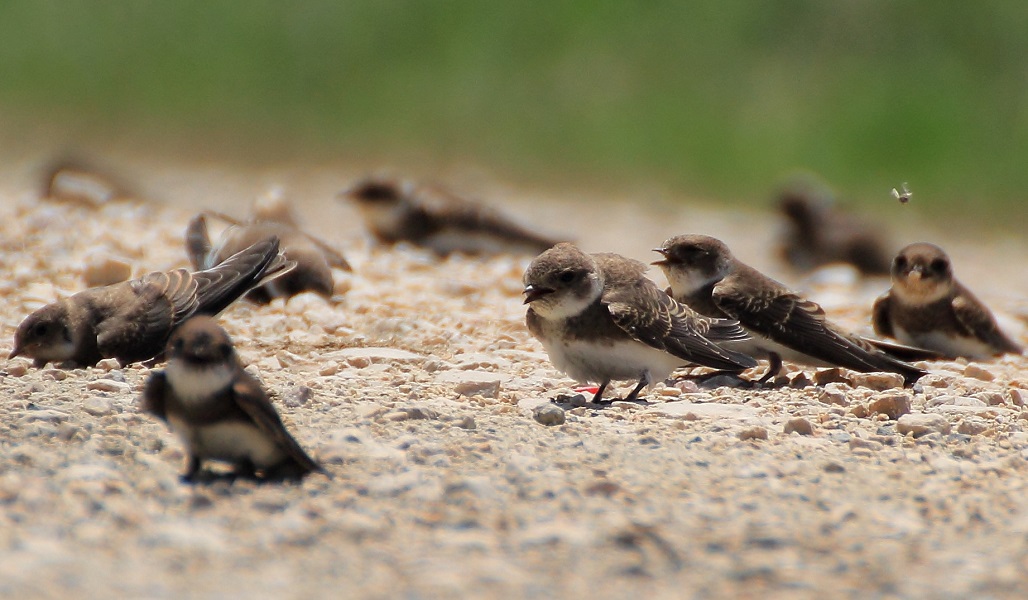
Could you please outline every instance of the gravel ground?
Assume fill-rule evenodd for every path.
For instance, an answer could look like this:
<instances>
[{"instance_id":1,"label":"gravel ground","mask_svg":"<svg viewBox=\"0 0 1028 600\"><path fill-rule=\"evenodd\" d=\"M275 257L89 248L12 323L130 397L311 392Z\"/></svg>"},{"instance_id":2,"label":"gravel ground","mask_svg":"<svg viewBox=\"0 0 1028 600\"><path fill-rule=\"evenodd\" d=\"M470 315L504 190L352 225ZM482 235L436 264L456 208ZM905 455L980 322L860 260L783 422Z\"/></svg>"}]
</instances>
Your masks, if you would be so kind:
<instances>
[{"instance_id":1,"label":"gravel ground","mask_svg":"<svg viewBox=\"0 0 1028 600\"><path fill-rule=\"evenodd\" d=\"M240 303L221 317L249 368L262 379L291 430L332 476L313 475L299 485L181 484L183 449L163 425L139 411L136 401L150 370L140 365L72 370L35 369L24 359L9 360L0 375L0 595L7 597L542 597L790 597L1022 598L1028 588L1028 358L1011 356L991 363L939 362L913 391L898 389L890 376L792 370L781 388L761 390L656 385L641 402L593 408L570 398L574 383L555 371L524 326L520 278L529 259L439 259L410 248L380 249L365 241L353 212L329 199L348 179L337 172L311 176L300 215L343 249L356 271L340 277L334 304L309 294L262 308ZM234 173L154 167L153 182L172 203L120 203L99 209L35 201L25 178L11 177L2 190L2 353L9 353L15 325L33 308L83 288L84 274L110 260L127 262L135 275L186 264L181 234L209 185L221 208L239 213L260 187L279 176L289 185L300 175ZM832 269L804 281L782 270L765 248L774 231L767 215L631 204L612 197L586 213L575 194L552 197L497 188L496 197L537 222L564 224L589 251L615 250L640 259L672 233L703 232L725 238L741 258L807 291L844 325L867 333L870 301L888 285L884 280L856 281L847 270ZM958 275L1017 328L1028 294L1025 238L953 240L916 232L911 239L934 239L951 251Z\"/></svg>"}]
</instances>

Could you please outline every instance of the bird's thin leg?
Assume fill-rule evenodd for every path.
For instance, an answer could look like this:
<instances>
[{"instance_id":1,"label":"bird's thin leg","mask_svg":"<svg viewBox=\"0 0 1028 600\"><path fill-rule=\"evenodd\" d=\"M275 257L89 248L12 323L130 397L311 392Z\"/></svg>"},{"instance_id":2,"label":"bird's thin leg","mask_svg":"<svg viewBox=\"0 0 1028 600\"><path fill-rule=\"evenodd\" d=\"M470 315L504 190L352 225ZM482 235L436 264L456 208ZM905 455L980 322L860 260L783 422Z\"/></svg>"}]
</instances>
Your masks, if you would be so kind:
<instances>
[{"instance_id":1,"label":"bird's thin leg","mask_svg":"<svg viewBox=\"0 0 1028 600\"><path fill-rule=\"evenodd\" d=\"M651 382L651 378L648 372L640 378L640 380L638 384L629 395L624 398L624 401L628 402L632 402L636 400L639 394L643 388Z\"/></svg>"},{"instance_id":2,"label":"bird's thin leg","mask_svg":"<svg viewBox=\"0 0 1028 600\"><path fill-rule=\"evenodd\" d=\"M783 365L781 357L776 352L771 352L769 355L769 364L767 372L757 381L757 385L762 385L777 376L780 372Z\"/></svg>"},{"instance_id":3,"label":"bird's thin leg","mask_svg":"<svg viewBox=\"0 0 1028 600\"><path fill-rule=\"evenodd\" d=\"M598 403L602 402L602 396L606 388L610 382L610 380L605 380L599 387L597 391L594 395L591 401L593 403Z\"/></svg>"},{"instance_id":4,"label":"bird's thin leg","mask_svg":"<svg viewBox=\"0 0 1028 600\"><path fill-rule=\"evenodd\" d=\"M196 477L200 470L201 460L198 455L190 455L188 460L186 473L181 476L181 481L189 483L195 481Z\"/></svg>"}]
</instances>

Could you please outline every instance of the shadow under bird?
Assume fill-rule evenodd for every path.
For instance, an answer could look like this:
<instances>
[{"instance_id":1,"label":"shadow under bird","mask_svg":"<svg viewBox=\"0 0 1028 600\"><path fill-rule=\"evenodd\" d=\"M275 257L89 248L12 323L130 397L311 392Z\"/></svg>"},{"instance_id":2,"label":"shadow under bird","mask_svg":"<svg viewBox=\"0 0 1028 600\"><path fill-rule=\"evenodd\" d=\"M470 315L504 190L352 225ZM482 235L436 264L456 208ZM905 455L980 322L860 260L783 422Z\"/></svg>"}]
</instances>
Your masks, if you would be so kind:
<instances>
[{"instance_id":1,"label":"shadow under bird","mask_svg":"<svg viewBox=\"0 0 1028 600\"><path fill-rule=\"evenodd\" d=\"M42 367L49 362L74 364L81 367L92 366L104 358L115 358L123 365L153 359L160 354L173 330L190 316L203 314L215 315L255 286L287 272L294 265L279 254L278 238L269 238L243 249L216 267L191 273L185 269L150 273L140 278L102 287L88 289L38 309L25 318L16 331L14 346L9 358L21 355L33 358L35 366Z\"/></svg>"},{"instance_id":2,"label":"shadow under bird","mask_svg":"<svg viewBox=\"0 0 1028 600\"><path fill-rule=\"evenodd\" d=\"M537 232L495 209L480 203L462 198L440 187L384 178L367 178L340 195L354 202L364 218L368 229L380 243L389 244L407 242L430 249L442 256L455 252L470 254L488 254L507 253L535 255L562 241Z\"/></svg>"},{"instance_id":3,"label":"shadow under bird","mask_svg":"<svg viewBox=\"0 0 1028 600\"><path fill-rule=\"evenodd\" d=\"M890 350L921 358L933 358L935 354L850 334L829 321L821 307L738 260L722 241L705 235L682 235L671 238L654 250L665 258L653 263L662 269L670 284L669 294L705 316L737 319L750 334L749 339L731 346L757 357L767 356L770 362L768 371L758 382L763 383L780 373L783 359L812 366L839 366L862 372L888 371L901 374L909 386L926 372L889 354Z\"/></svg>"},{"instance_id":4,"label":"shadow under bird","mask_svg":"<svg viewBox=\"0 0 1028 600\"><path fill-rule=\"evenodd\" d=\"M243 369L227 333L212 317L198 316L188 320L171 335L167 347L168 362L164 370L153 372L146 383L142 398L142 409L166 422L171 430L180 437L187 449L188 465L182 480L192 482L199 476L205 460L231 462L234 475L269 480L299 479L312 471L324 472L323 468L303 450L287 429L258 381Z\"/></svg>"},{"instance_id":5,"label":"shadow under bird","mask_svg":"<svg viewBox=\"0 0 1028 600\"><path fill-rule=\"evenodd\" d=\"M780 250L783 259L791 266L800 271L809 271L830 263L845 263L853 265L864 275L886 275L889 271L891 250L880 230L835 206L831 193L819 182L799 181L785 187L780 194L778 207L785 219L786 226L781 235Z\"/></svg>"},{"instance_id":6,"label":"shadow under bird","mask_svg":"<svg viewBox=\"0 0 1028 600\"><path fill-rule=\"evenodd\" d=\"M984 359L1006 353L1022 354L1024 349L1001 330L989 309L954 277L951 261L945 252L936 245L922 242L908 245L899 251L892 264L892 287L874 303L872 319L875 331L881 335L892 337L903 343L933 350L949 358L965 357L971 359Z\"/></svg>"},{"instance_id":7,"label":"shadow under bird","mask_svg":"<svg viewBox=\"0 0 1028 600\"><path fill-rule=\"evenodd\" d=\"M352 268L343 255L326 243L300 230L292 219L284 220L271 220L263 218L259 215L249 222L243 222L214 212L205 212L194 217L189 223L186 233L186 250L194 269L208 269L218 265L240 250L260 240L273 236L279 238L282 254L296 265L291 271L250 291L246 297L254 302L265 304L278 297L288 298L294 295L309 291L330 299L334 292L333 268L349 272ZM231 225L222 234L217 244L212 246L207 226L207 216L223 220Z\"/></svg>"},{"instance_id":8,"label":"shadow under bird","mask_svg":"<svg viewBox=\"0 0 1028 600\"><path fill-rule=\"evenodd\" d=\"M542 343L554 367L581 382L598 382L600 387L591 401L599 402L610 380L638 380L638 384L625 400L635 400L643 387L655 381L663 381L676 368L693 364L739 372L758 363L750 356L722 347L718 343L744 340L747 335L735 320L703 317L671 298L646 277L647 265L612 253L586 254L570 243L561 243L536 257L529 266L523 278L528 330Z\"/></svg>"}]
</instances>

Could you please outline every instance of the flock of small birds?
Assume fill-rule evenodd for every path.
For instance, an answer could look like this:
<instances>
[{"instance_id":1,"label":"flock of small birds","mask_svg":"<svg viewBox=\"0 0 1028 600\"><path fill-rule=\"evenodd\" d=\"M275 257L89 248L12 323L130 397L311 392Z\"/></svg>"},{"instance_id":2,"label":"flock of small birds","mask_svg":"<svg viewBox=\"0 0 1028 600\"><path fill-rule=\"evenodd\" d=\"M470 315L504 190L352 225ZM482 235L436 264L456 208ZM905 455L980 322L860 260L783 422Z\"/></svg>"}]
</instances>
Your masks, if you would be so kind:
<instances>
[{"instance_id":1,"label":"flock of small birds","mask_svg":"<svg viewBox=\"0 0 1028 600\"><path fill-rule=\"evenodd\" d=\"M909 386L927 373L924 361L955 358L986 359L1006 353L1023 353L1023 348L1001 330L989 309L955 278L946 252L931 243L912 243L890 258L879 231L841 212L808 186L790 186L781 193L780 210L788 225L781 244L782 258L800 271L842 261L869 275L890 273L893 285L873 303L871 324L883 340L856 335L831 322L821 306L738 260L721 240L698 234L676 235L653 249L669 286L665 291L646 276L648 264L612 253L587 254L568 241L549 237L486 205L460 197L440 186L370 176L340 194L359 209L372 236L383 245L406 242L440 255L513 253L534 256L523 276L527 326L558 370L585 384L598 384L591 401L602 404L604 391L613 379L639 382L624 400L633 402L647 385L669 378L676 369L699 365L736 378L740 385L772 386L785 361L810 366L840 367L861 372L894 372ZM193 270L177 269L91 288L33 311L17 328L10 358L26 356L37 366L88 367L110 357L122 364L166 362L163 370L153 370L142 394L141 408L164 422L182 441L189 459L183 481L204 481L214 475L204 468L208 460L231 464L231 476L273 481L294 480L323 469L290 435L260 383L244 370L228 335L214 318L240 297L259 304L309 291L330 299L334 290L333 270L351 271L350 263L330 244L303 231L281 196L270 196L245 221L208 210L197 215L186 228L185 249ZM73 165L61 165L47 174L44 197L100 204L133 194L107 176ZM743 380L738 374L757 365L766 359L767 371L755 381ZM216 242L209 237L208 219L229 225Z\"/></svg>"}]
</instances>

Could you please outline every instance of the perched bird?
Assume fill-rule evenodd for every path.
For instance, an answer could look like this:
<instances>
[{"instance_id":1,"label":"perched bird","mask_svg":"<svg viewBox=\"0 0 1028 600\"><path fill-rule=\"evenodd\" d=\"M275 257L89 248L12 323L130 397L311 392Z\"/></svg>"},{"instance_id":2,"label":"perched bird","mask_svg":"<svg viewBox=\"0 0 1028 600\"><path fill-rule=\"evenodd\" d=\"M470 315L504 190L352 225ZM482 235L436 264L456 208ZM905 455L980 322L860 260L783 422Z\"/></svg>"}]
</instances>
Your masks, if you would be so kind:
<instances>
[{"instance_id":1,"label":"perched bird","mask_svg":"<svg viewBox=\"0 0 1028 600\"><path fill-rule=\"evenodd\" d=\"M188 464L183 481L194 481L206 459L224 461L234 464L236 475L269 479L298 479L313 471L324 472L321 466L308 456L286 429L259 382L243 369L227 333L209 316L197 316L186 321L171 335L167 347L168 362L164 370L153 372L146 383L142 398L142 409L167 423L170 429L180 437L187 448Z\"/></svg>"},{"instance_id":2,"label":"perched bird","mask_svg":"<svg viewBox=\"0 0 1028 600\"><path fill-rule=\"evenodd\" d=\"M129 187L112 175L84 165L82 162L74 160L62 160L53 163L47 167L43 175L42 198L59 201L79 203L96 208L114 201L139 197Z\"/></svg>"},{"instance_id":3,"label":"perched bird","mask_svg":"<svg viewBox=\"0 0 1028 600\"><path fill-rule=\"evenodd\" d=\"M242 222L227 216L212 212L201 213L191 220L186 230L186 249L194 269L209 269L219 264L235 253L259 240L274 236L279 239L282 252L287 259L297 264L291 272L250 291L246 297L253 301L265 304L277 297L289 297L309 290L329 299L333 294L335 285L332 270L334 268L349 272L352 268L343 255L326 243L300 230L290 212L279 207L274 214L256 211L253 220ZM207 216L216 217L231 224L223 233L217 245L212 245L207 227Z\"/></svg>"},{"instance_id":4,"label":"perched bird","mask_svg":"<svg viewBox=\"0 0 1028 600\"><path fill-rule=\"evenodd\" d=\"M703 235L682 235L671 238L654 250L664 257L653 263L662 269L670 284L669 294L703 315L736 319L750 334L750 339L732 344L732 348L757 356L767 356L771 363L760 384L779 374L783 358L797 363L818 366L839 366L862 372L890 371L900 373L910 385L926 372L898 359L882 349L896 346L848 333L829 321L821 307L738 260L722 241ZM917 349L907 348L908 354L918 354Z\"/></svg>"},{"instance_id":5,"label":"perched bird","mask_svg":"<svg viewBox=\"0 0 1028 600\"><path fill-rule=\"evenodd\" d=\"M14 348L9 358L21 355L32 357L37 368L52 362L71 362L79 366L92 366L104 358L115 358L123 365L158 357L173 329L194 314L217 314L250 289L272 278L286 273L294 265L278 253L278 239L270 237L242 250L214 268L191 273L184 269L150 273L140 278L102 287L88 289L38 309L27 317L16 330Z\"/></svg>"},{"instance_id":6,"label":"perched bird","mask_svg":"<svg viewBox=\"0 0 1028 600\"><path fill-rule=\"evenodd\" d=\"M800 271L809 271L830 263L849 263L866 275L886 275L889 271L891 253L881 230L838 208L835 204L830 192L820 183L803 180L791 183L779 195L779 209L786 221L780 241L780 253L787 264Z\"/></svg>"},{"instance_id":7,"label":"perched bird","mask_svg":"<svg viewBox=\"0 0 1028 600\"><path fill-rule=\"evenodd\" d=\"M561 241L536 232L494 209L480 203L461 198L440 187L381 178L368 178L340 194L355 203L372 234L380 243L391 244L403 241L428 248L442 256L455 252L474 254L514 253L535 255Z\"/></svg>"},{"instance_id":8,"label":"perched bird","mask_svg":"<svg viewBox=\"0 0 1028 600\"><path fill-rule=\"evenodd\" d=\"M929 243L913 243L900 250L892 264L892 287L874 302L872 320L875 331L879 334L896 338L902 343L930 349L950 358L963 357L974 359L982 359L1006 353L1023 353L1023 348L1000 330L990 310L955 278L949 258L941 248Z\"/></svg>"},{"instance_id":9,"label":"perched bird","mask_svg":"<svg viewBox=\"0 0 1028 600\"><path fill-rule=\"evenodd\" d=\"M639 383L625 400L634 400L644 386L666 378L675 368L689 364L697 364L725 370L739 371L757 365L750 356L724 348L714 342L742 341L747 336L736 321L702 316L676 302L645 277L646 264L611 253L586 254L570 243L560 243L532 260L523 278L528 329L543 345L555 367L576 380L600 383L592 402L599 402L606 387L612 379L637 379Z\"/></svg>"}]
</instances>

